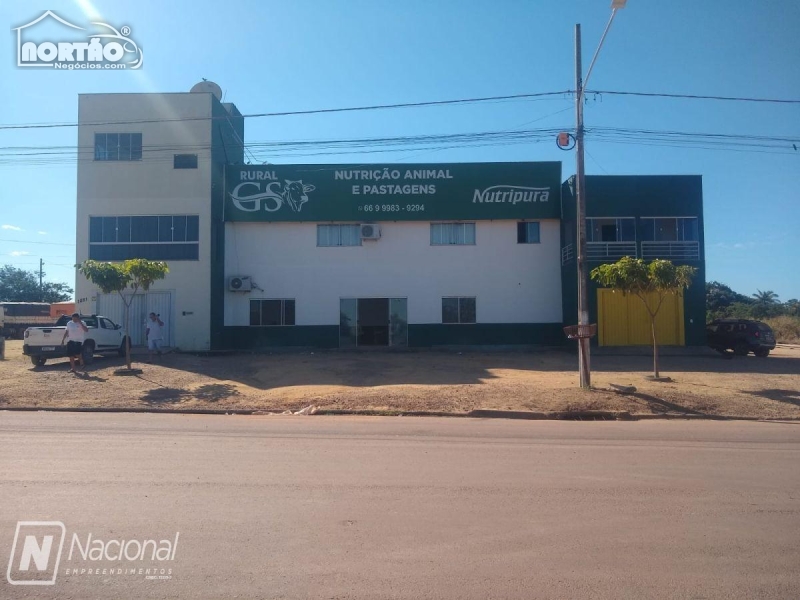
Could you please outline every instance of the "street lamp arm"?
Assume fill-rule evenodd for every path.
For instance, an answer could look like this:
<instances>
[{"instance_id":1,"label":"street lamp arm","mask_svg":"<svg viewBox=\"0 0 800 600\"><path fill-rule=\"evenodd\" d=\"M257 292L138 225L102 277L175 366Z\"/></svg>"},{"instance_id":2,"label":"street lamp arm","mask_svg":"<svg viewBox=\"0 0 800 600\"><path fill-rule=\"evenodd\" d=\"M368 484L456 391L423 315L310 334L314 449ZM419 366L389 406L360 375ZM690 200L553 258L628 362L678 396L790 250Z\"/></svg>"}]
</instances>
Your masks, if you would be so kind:
<instances>
[{"instance_id":1,"label":"street lamp arm","mask_svg":"<svg viewBox=\"0 0 800 600\"><path fill-rule=\"evenodd\" d=\"M610 18L601 37L600 41L591 61L585 78L582 83L581 88L579 91L579 95L578 102L582 105L584 97L584 93L597 58L612 24L618 9L613 7Z\"/></svg>"}]
</instances>

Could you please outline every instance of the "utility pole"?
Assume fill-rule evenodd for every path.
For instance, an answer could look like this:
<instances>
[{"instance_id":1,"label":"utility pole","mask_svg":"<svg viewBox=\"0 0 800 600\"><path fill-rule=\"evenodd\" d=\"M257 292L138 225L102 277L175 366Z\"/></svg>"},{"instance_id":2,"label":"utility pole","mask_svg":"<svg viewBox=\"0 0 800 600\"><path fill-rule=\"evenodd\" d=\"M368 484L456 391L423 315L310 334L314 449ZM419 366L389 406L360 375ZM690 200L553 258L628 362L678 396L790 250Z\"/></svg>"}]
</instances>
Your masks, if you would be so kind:
<instances>
[{"instance_id":1,"label":"utility pole","mask_svg":"<svg viewBox=\"0 0 800 600\"><path fill-rule=\"evenodd\" d=\"M589 325L588 300L587 288L588 280L586 257L586 209L585 186L584 144L583 97L583 84L581 50L581 24L575 24L575 74L576 96L576 177L575 185L576 195L577 246L578 298L578 322L579 326ZM578 337L580 387L587 389L591 387L590 353L589 337Z\"/></svg>"},{"instance_id":2,"label":"utility pole","mask_svg":"<svg viewBox=\"0 0 800 600\"><path fill-rule=\"evenodd\" d=\"M43 285L43 266L44 264L43 259L40 258L39 279L39 288L41 301L44 302Z\"/></svg>"}]
</instances>

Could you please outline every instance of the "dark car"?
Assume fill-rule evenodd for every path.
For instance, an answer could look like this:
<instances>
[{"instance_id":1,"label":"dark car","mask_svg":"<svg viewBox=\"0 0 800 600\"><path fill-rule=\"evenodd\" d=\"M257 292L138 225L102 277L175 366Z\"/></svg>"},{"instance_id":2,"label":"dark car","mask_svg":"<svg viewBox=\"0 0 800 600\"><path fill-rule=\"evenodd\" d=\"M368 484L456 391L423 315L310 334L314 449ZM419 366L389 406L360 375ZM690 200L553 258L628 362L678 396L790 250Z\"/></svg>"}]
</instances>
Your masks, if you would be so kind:
<instances>
[{"instance_id":1,"label":"dark car","mask_svg":"<svg viewBox=\"0 0 800 600\"><path fill-rule=\"evenodd\" d=\"M771 328L763 322L743 319L718 319L707 325L707 342L710 347L722 353L731 350L737 355L744 356L752 352L759 357L767 357L776 345L774 334Z\"/></svg>"}]
</instances>

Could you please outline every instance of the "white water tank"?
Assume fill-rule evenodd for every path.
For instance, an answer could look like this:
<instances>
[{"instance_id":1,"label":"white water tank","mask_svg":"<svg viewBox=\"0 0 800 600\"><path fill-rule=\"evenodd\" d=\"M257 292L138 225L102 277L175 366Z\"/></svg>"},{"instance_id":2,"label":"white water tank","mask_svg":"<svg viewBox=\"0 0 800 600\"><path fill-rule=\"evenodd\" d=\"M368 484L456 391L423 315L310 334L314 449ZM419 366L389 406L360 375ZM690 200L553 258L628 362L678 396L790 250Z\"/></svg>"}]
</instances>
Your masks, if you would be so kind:
<instances>
[{"instance_id":1,"label":"white water tank","mask_svg":"<svg viewBox=\"0 0 800 600\"><path fill-rule=\"evenodd\" d=\"M221 103L222 97L222 90L219 85L211 81L203 80L192 87L190 91L192 93L212 93Z\"/></svg>"}]
</instances>

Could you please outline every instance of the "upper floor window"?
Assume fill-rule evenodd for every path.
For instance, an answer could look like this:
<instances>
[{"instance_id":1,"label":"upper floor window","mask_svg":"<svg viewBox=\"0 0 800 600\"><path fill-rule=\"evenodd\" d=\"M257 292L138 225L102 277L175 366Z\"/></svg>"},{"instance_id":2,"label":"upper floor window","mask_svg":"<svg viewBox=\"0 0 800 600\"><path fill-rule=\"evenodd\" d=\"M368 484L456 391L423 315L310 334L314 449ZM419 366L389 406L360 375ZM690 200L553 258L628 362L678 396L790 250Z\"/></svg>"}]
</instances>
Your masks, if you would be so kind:
<instances>
[{"instance_id":1,"label":"upper floor window","mask_svg":"<svg viewBox=\"0 0 800 600\"><path fill-rule=\"evenodd\" d=\"M361 246L361 237L359 225L345 224L337 224L329 225L317 225L317 247Z\"/></svg>"},{"instance_id":2,"label":"upper floor window","mask_svg":"<svg viewBox=\"0 0 800 600\"><path fill-rule=\"evenodd\" d=\"M672 241L699 241L699 226L697 217L672 217L668 218L642 218L642 237L643 241L659 241L663 242Z\"/></svg>"},{"instance_id":3,"label":"upper floor window","mask_svg":"<svg viewBox=\"0 0 800 600\"><path fill-rule=\"evenodd\" d=\"M635 218L589 218L587 221L587 242L636 242Z\"/></svg>"},{"instance_id":4,"label":"upper floor window","mask_svg":"<svg viewBox=\"0 0 800 600\"><path fill-rule=\"evenodd\" d=\"M517 225L517 242L521 244L536 244L540 243L540 222L519 222Z\"/></svg>"},{"instance_id":5,"label":"upper floor window","mask_svg":"<svg viewBox=\"0 0 800 600\"><path fill-rule=\"evenodd\" d=\"M476 223L431 223L430 232L431 245L475 245L476 241Z\"/></svg>"},{"instance_id":6,"label":"upper floor window","mask_svg":"<svg viewBox=\"0 0 800 600\"><path fill-rule=\"evenodd\" d=\"M96 161L133 161L142 159L142 133L95 133L95 148L94 157Z\"/></svg>"},{"instance_id":7,"label":"upper floor window","mask_svg":"<svg viewBox=\"0 0 800 600\"><path fill-rule=\"evenodd\" d=\"M174 169L198 169L198 154L174 154Z\"/></svg>"},{"instance_id":8,"label":"upper floor window","mask_svg":"<svg viewBox=\"0 0 800 600\"><path fill-rule=\"evenodd\" d=\"M89 230L89 259L113 261L135 258L145 258L151 260L197 260L199 256L199 217L195 215L170 215L166 216L132 216L90 217Z\"/></svg>"}]
</instances>

